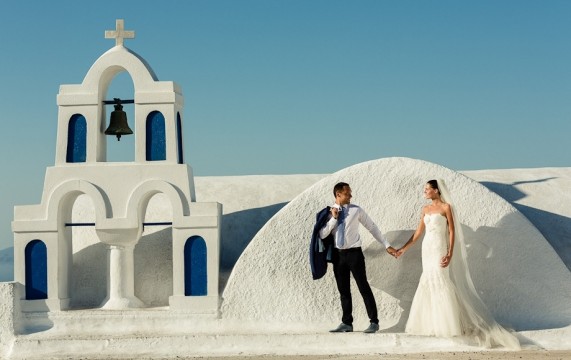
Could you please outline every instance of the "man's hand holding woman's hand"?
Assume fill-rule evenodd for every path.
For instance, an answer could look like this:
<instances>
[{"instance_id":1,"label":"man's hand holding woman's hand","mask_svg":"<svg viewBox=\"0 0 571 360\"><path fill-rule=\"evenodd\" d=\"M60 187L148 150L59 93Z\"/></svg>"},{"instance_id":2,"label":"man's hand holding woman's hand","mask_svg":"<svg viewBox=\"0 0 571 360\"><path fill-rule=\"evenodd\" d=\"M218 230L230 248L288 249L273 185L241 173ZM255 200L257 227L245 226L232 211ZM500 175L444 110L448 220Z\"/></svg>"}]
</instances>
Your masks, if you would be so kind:
<instances>
[{"instance_id":1,"label":"man's hand holding woman's hand","mask_svg":"<svg viewBox=\"0 0 571 360\"><path fill-rule=\"evenodd\" d=\"M397 254L397 250L392 247L388 247L386 250L388 254L389 253L392 256L396 258L398 257Z\"/></svg>"}]
</instances>

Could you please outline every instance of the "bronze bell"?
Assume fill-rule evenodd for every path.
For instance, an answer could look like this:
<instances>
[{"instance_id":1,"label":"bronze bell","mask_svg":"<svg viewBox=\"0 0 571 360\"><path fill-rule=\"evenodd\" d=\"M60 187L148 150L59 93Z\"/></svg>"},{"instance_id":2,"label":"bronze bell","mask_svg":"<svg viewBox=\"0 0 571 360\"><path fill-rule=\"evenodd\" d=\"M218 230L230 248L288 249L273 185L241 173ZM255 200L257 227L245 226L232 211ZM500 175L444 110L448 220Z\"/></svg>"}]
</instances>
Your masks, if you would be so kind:
<instances>
[{"instance_id":1,"label":"bronze bell","mask_svg":"<svg viewBox=\"0 0 571 360\"><path fill-rule=\"evenodd\" d=\"M123 109L122 104L118 103L114 105L115 109L111 114L109 127L105 131L105 135L116 135L119 142L122 135L128 135L133 134L133 132L128 125L126 113L121 109Z\"/></svg>"}]
</instances>

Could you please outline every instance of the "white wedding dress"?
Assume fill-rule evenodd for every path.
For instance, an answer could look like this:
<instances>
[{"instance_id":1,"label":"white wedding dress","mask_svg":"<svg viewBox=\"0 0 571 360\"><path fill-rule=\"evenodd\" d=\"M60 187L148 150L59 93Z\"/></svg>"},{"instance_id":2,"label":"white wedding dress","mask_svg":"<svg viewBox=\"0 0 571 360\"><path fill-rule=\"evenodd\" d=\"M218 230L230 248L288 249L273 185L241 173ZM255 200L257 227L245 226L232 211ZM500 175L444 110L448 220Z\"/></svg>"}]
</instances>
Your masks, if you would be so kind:
<instances>
[{"instance_id":1,"label":"white wedding dress","mask_svg":"<svg viewBox=\"0 0 571 360\"><path fill-rule=\"evenodd\" d=\"M422 265L423 271L411 307L409 318L405 328L406 333L428 336L449 337L464 335L475 338L481 346L490 347L498 345L513 349L520 349L520 344L516 337L501 326L497 324L481 300L475 293L471 280L466 281L466 276L470 279L465 260L465 250L462 241L456 243L451 263L456 262L455 266L441 267L440 262L447 252L449 239L447 221L446 216L436 213L425 215L423 219L425 226L425 234L422 243ZM461 274L450 273L458 268L462 269ZM454 278L463 281L455 285Z\"/></svg>"},{"instance_id":2,"label":"white wedding dress","mask_svg":"<svg viewBox=\"0 0 571 360\"><path fill-rule=\"evenodd\" d=\"M444 268L440 266L441 259L446 255L448 246L447 227L447 219L439 213L424 215L424 221L426 230L422 245L422 267L423 271L414 297L405 331L412 334L445 337L463 335L461 316L461 310L454 286L451 280L448 267Z\"/></svg>"}]
</instances>

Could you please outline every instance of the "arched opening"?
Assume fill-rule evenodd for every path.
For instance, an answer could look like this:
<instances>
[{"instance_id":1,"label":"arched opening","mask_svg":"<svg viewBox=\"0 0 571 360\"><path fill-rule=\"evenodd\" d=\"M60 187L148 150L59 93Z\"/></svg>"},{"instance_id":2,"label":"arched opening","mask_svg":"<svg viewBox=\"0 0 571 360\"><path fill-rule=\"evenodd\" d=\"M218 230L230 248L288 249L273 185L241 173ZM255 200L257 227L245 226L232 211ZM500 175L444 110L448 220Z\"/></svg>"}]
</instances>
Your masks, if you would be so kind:
<instances>
[{"instance_id":1,"label":"arched opening","mask_svg":"<svg viewBox=\"0 0 571 360\"><path fill-rule=\"evenodd\" d=\"M173 209L168 197L162 193L157 193L150 198L146 206L143 223L143 233L134 250L134 290L137 297L146 304L152 307L168 306L169 298L173 292L172 236L172 229Z\"/></svg>"},{"instance_id":2,"label":"arched opening","mask_svg":"<svg viewBox=\"0 0 571 360\"><path fill-rule=\"evenodd\" d=\"M87 128L86 120L84 116L80 114L74 114L71 118L68 124L67 150L66 157L66 162L71 163L86 162L86 150Z\"/></svg>"},{"instance_id":3,"label":"arched opening","mask_svg":"<svg viewBox=\"0 0 571 360\"><path fill-rule=\"evenodd\" d=\"M147 116L146 125L146 161L153 161L166 160L166 144L165 123L165 119L162 113L158 111L153 111Z\"/></svg>"},{"instance_id":4,"label":"arched opening","mask_svg":"<svg viewBox=\"0 0 571 360\"><path fill-rule=\"evenodd\" d=\"M180 113L177 113L177 146L178 164L183 164L184 160L183 156L182 135L182 125Z\"/></svg>"},{"instance_id":5,"label":"arched opening","mask_svg":"<svg viewBox=\"0 0 571 360\"><path fill-rule=\"evenodd\" d=\"M63 215L66 220L65 239L71 243L72 260L70 272L70 307L75 308L97 308L105 298L107 281L107 246L99 241L95 230L96 216L96 210L92 198L84 193L74 199L70 214Z\"/></svg>"},{"instance_id":6,"label":"arched opening","mask_svg":"<svg viewBox=\"0 0 571 360\"><path fill-rule=\"evenodd\" d=\"M40 240L34 240L26 245L25 252L25 275L26 283L25 288L27 300L47 299L48 295L47 284L47 249L45 243Z\"/></svg>"},{"instance_id":7,"label":"arched opening","mask_svg":"<svg viewBox=\"0 0 571 360\"><path fill-rule=\"evenodd\" d=\"M107 136L107 162L134 162L135 156L135 136L136 130L134 108L134 104L123 104L123 109L127 116L129 126L134 134L122 136L118 142L116 136ZM134 100L134 85L131 77L128 72L124 71L117 74L110 83L106 95L105 100L112 100L116 98L123 100ZM109 121L111 113L114 109L114 105L105 105L106 120L106 124L103 131L109 126Z\"/></svg>"},{"instance_id":8,"label":"arched opening","mask_svg":"<svg viewBox=\"0 0 571 360\"><path fill-rule=\"evenodd\" d=\"M184 268L185 296L202 296L207 295L207 251L206 244L203 238L198 236L193 236L186 240L184 248Z\"/></svg>"}]
</instances>

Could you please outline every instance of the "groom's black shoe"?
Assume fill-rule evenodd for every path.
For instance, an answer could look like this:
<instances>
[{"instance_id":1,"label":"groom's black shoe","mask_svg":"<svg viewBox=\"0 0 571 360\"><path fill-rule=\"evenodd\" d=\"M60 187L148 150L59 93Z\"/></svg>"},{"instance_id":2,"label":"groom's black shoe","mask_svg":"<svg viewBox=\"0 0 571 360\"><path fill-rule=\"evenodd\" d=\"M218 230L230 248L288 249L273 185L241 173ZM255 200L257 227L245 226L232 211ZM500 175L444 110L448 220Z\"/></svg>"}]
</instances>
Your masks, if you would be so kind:
<instances>
[{"instance_id":1,"label":"groom's black shoe","mask_svg":"<svg viewBox=\"0 0 571 360\"><path fill-rule=\"evenodd\" d=\"M348 325L344 323L342 323L335 329L329 331L332 332L352 332L353 330L353 329L352 325Z\"/></svg>"},{"instance_id":2,"label":"groom's black shoe","mask_svg":"<svg viewBox=\"0 0 571 360\"><path fill-rule=\"evenodd\" d=\"M365 332L363 333L374 333L378 331L379 329L379 325L375 323L370 323L369 327L363 331Z\"/></svg>"}]
</instances>

